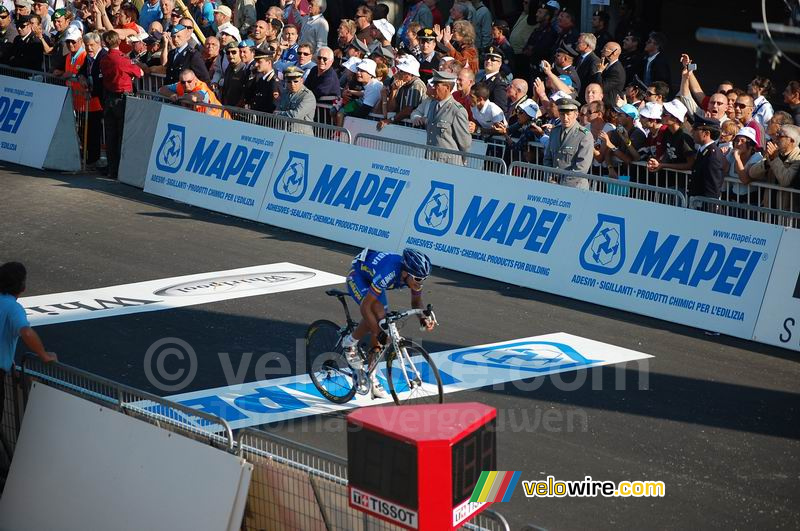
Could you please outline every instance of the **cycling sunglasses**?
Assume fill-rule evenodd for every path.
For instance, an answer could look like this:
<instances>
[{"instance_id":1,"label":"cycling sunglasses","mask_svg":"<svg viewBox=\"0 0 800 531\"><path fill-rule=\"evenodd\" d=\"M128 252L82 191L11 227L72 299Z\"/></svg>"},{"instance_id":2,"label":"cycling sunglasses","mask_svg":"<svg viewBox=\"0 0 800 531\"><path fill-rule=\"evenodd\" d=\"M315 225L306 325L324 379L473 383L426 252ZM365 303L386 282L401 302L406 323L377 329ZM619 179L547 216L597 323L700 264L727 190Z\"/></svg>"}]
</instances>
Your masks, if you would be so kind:
<instances>
[{"instance_id":1,"label":"cycling sunglasses","mask_svg":"<svg viewBox=\"0 0 800 531\"><path fill-rule=\"evenodd\" d=\"M419 277L409 274L410 277L415 281L420 284L421 284L428 278L426 277Z\"/></svg>"}]
</instances>

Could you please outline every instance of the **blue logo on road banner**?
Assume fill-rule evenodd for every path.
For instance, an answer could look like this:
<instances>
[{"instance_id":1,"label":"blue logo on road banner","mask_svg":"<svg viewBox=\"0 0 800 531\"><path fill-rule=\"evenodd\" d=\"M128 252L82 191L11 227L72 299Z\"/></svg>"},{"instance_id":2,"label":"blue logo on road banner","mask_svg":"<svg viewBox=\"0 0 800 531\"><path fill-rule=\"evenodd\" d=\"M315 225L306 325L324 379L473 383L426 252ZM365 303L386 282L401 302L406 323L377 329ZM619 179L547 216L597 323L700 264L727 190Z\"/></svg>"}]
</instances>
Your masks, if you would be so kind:
<instances>
[{"instance_id":1,"label":"blue logo on road banner","mask_svg":"<svg viewBox=\"0 0 800 531\"><path fill-rule=\"evenodd\" d=\"M184 159L185 135L185 127L178 125L169 123L167 133L163 139L156 156L156 165L159 170L170 173L176 173L181 169Z\"/></svg>"},{"instance_id":2,"label":"blue logo on road banner","mask_svg":"<svg viewBox=\"0 0 800 531\"><path fill-rule=\"evenodd\" d=\"M452 210L453 206L454 188L452 184L432 180L430 190L420 205L415 215L414 222L416 230L420 232L436 236L441 236L447 233L451 226L453 221L453 215Z\"/></svg>"},{"instance_id":3,"label":"blue logo on road banner","mask_svg":"<svg viewBox=\"0 0 800 531\"><path fill-rule=\"evenodd\" d=\"M449 359L455 363L501 369L513 369L526 372L539 373L547 373L558 370L596 363L602 360L594 360L586 358L568 344L545 341L524 341L516 343L508 343L490 347L459 350L449 355Z\"/></svg>"},{"instance_id":4,"label":"blue logo on road banner","mask_svg":"<svg viewBox=\"0 0 800 531\"><path fill-rule=\"evenodd\" d=\"M275 180L273 191L275 197L284 200L292 202L297 202L301 200L305 194L307 188L308 178L308 174L309 154L297 151L289 151L289 158Z\"/></svg>"},{"instance_id":5,"label":"blue logo on road banner","mask_svg":"<svg viewBox=\"0 0 800 531\"><path fill-rule=\"evenodd\" d=\"M626 253L625 248L625 220L620 217L599 213L597 217L597 223L589 236L582 246L579 257L581 266L586 270L609 275L617 273L624 265Z\"/></svg>"}]
</instances>

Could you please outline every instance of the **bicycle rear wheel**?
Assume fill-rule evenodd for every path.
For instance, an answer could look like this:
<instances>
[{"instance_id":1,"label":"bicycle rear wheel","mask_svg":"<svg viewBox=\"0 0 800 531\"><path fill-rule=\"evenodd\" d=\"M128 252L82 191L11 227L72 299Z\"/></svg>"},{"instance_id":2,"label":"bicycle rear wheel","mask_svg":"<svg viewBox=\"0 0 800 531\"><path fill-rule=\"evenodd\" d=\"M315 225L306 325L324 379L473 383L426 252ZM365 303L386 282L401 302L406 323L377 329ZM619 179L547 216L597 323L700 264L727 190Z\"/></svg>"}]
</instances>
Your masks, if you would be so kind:
<instances>
[{"instance_id":1,"label":"bicycle rear wheel","mask_svg":"<svg viewBox=\"0 0 800 531\"><path fill-rule=\"evenodd\" d=\"M308 364L308 373L315 386L324 397L332 402L340 404L348 402L355 395L357 378L354 370L350 367L342 353L340 328L333 322L326 320L319 320L311 324L307 331L305 339Z\"/></svg>"},{"instance_id":2,"label":"bicycle rear wheel","mask_svg":"<svg viewBox=\"0 0 800 531\"><path fill-rule=\"evenodd\" d=\"M405 340L400 345L411 359L411 364L399 352L394 352L386 358L386 372L389 389L394 400L397 405L410 404L437 404L443 402L443 387L439 372L426 350L411 341Z\"/></svg>"}]
</instances>

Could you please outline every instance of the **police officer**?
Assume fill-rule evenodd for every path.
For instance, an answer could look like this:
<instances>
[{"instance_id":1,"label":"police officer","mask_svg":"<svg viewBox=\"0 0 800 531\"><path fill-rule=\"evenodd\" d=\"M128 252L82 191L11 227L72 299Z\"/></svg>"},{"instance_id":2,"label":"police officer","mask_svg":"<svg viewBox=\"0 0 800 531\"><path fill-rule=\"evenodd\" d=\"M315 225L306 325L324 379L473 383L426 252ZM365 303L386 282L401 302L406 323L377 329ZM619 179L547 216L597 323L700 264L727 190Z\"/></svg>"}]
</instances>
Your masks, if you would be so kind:
<instances>
[{"instance_id":1,"label":"police officer","mask_svg":"<svg viewBox=\"0 0 800 531\"><path fill-rule=\"evenodd\" d=\"M276 74L273 68L273 63L274 55L270 55L260 50L256 49L255 56L255 80L247 89L247 95L246 100L248 108L257 111L272 113L276 108L276 104L280 95L278 82Z\"/></svg>"},{"instance_id":2,"label":"police officer","mask_svg":"<svg viewBox=\"0 0 800 531\"><path fill-rule=\"evenodd\" d=\"M575 60L580 56L580 53L567 43L564 43L557 48L554 60L555 72L555 76L566 75L572 80L572 87L577 94L581 94L582 88L580 78L578 74L577 69L574 64Z\"/></svg>"},{"instance_id":3,"label":"police officer","mask_svg":"<svg viewBox=\"0 0 800 531\"><path fill-rule=\"evenodd\" d=\"M489 88L490 94L489 99L502 109L506 109L507 105L507 92L508 83L500 71L505 57L499 47L490 46L484 55L484 69L476 77L476 83L483 82Z\"/></svg>"},{"instance_id":4,"label":"police officer","mask_svg":"<svg viewBox=\"0 0 800 531\"><path fill-rule=\"evenodd\" d=\"M596 49L601 51L605 44L613 40L613 38L608 30L610 19L609 13L607 11L597 10L593 14L591 24L593 33L597 39Z\"/></svg>"},{"instance_id":5,"label":"police officer","mask_svg":"<svg viewBox=\"0 0 800 531\"><path fill-rule=\"evenodd\" d=\"M426 82L433 76L434 71L438 69L442 58L442 54L436 51L436 35L432 29L425 28L418 31L417 35L420 45L420 52L417 58L420 64L420 78Z\"/></svg>"},{"instance_id":6,"label":"police officer","mask_svg":"<svg viewBox=\"0 0 800 531\"><path fill-rule=\"evenodd\" d=\"M468 117L466 109L452 97L451 93L457 79L456 75L450 72L434 71L432 79L434 93L426 114L426 145L466 152L470 149L472 139L468 127ZM442 162L459 165L464 165L464 160L462 156L439 153L431 153L428 158Z\"/></svg>"},{"instance_id":7,"label":"police officer","mask_svg":"<svg viewBox=\"0 0 800 531\"><path fill-rule=\"evenodd\" d=\"M692 134L695 144L699 147L690 178L688 192L690 196L703 196L718 199L720 195L720 191L724 180L722 156L715 139L719 138L720 129L720 123L714 119L695 114Z\"/></svg>"},{"instance_id":8,"label":"police officer","mask_svg":"<svg viewBox=\"0 0 800 531\"><path fill-rule=\"evenodd\" d=\"M579 102L571 98L561 98L556 103L561 119L561 124L553 128L544 155L544 165L581 174L589 174L592 164L594 141L590 131L579 124L577 120L578 110L580 106ZM584 189L589 189L589 182L587 178L565 175L554 175L551 180L566 186Z\"/></svg>"}]
</instances>

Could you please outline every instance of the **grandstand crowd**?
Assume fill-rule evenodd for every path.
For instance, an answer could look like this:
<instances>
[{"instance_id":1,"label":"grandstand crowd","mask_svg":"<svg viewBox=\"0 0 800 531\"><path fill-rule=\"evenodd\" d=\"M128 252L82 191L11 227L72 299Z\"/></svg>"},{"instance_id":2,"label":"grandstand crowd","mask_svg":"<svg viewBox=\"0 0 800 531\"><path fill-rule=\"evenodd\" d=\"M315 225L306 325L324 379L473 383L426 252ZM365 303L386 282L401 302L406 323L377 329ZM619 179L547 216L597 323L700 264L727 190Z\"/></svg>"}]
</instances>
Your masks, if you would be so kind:
<instances>
[{"instance_id":1,"label":"grandstand crowd","mask_svg":"<svg viewBox=\"0 0 800 531\"><path fill-rule=\"evenodd\" d=\"M86 91L90 118L89 165L100 157L98 129L105 120L106 144L121 130L121 118L107 92L123 97L136 89L125 78L164 76L158 90L164 98L189 105L201 112L223 115L218 105L244 108L313 122L318 103L328 104L334 123L341 125L347 116L375 119L378 130L393 123L428 127L431 139L431 102L443 102L435 86L445 84L456 104L452 123L468 136L502 143L508 152L518 152L518 160L531 160L528 147L532 141L552 146L548 164L583 172L617 177L619 164L643 162L651 172L668 169L694 172L689 194L718 198L725 178L737 179L746 195L749 183L759 181L800 190L800 81L777 87L767 78L755 76L744 88L726 80L702 87L700 71L687 53L674 58L663 53L668 36L658 31L639 33L648 26L636 18L635 4L624 0L617 4L613 29L609 9L596 11L591 19L592 32L580 33L575 15L555 1L521 0L521 12L509 21L497 19L482 0L455 0L446 12L436 0L407 0L400 15L389 20L390 7L375 0L185 0L145 0L139 4L113 0L1 0L0 5L0 65L54 73ZM120 76L103 74L102 63ZM568 132L579 131L573 143ZM450 146L463 151L463 142Z\"/></svg>"}]
</instances>

